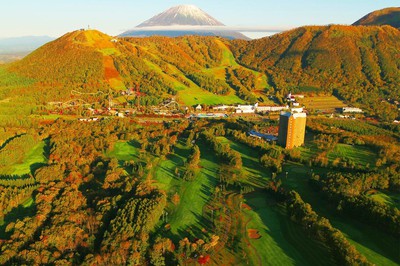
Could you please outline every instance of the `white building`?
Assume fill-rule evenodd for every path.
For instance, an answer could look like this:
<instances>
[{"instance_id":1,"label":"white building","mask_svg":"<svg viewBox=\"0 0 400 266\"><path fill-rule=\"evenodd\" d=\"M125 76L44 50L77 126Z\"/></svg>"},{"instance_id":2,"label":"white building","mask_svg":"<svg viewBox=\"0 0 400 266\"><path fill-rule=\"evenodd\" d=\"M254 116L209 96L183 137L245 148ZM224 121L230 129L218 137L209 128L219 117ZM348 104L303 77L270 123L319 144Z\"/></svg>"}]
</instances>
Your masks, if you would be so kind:
<instances>
[{"instance_id":1,"label":"white building","mask_svg":"<svg viewBox=\"0 0 400 266\"><path fill-rule=\"evenodd\" d=\"M256 107L258 106L257 102L255 105L238 105L236 108L236 113L255 113Z\"/></svg>"},{"instance_id":2,"label":"white building","mask_svg":"<svg viewBox=\"0 0 400 266\"><path fill-rule=\"evenodd\" d=\"M226 111L228 109L233 109L236 107L232 106L224 105L221 105L213 107L213 110L220 111Z\"/></svg>"},{"instance_id":3,"label":"white building","mask_svg":"<svg viewBox=\"0 0 400 266\"><path fill-rule=\"evenodd\" d=\"M289 108L289 106L285 105L287 106L257 106L256 108L256 112L260 113L271 112L277 112L282 111Z\"/></svg>"},{"instance_id":4,"label":"white building","mask_svg":"<svg viewBox=\"0 0 400 266\"><path fill-rule=\"evenodd\" d=\"M291 108L292 113L303 113L303 107L298 107L300 108Z\"/></svg>"},{"instance_id":5,"label":"white building","mask_svg":"<svg viewBox=\"0 0 400 266\"><path fill-rule=\"evenodd\" d=\"M343 107L342 110L343 113L363 113L363 110L359 108L351 107Z\"/></svg>"}]
</instances>

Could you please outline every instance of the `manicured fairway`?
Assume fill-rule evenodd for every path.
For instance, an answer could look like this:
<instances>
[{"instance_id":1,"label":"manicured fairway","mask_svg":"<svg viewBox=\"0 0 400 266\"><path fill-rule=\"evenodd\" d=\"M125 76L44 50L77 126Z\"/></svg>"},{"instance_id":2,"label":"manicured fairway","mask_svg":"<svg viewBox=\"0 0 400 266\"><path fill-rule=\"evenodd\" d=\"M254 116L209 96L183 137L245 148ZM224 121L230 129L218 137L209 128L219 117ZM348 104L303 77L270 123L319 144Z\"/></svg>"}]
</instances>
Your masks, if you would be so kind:
<instances>
[{"instance_id":1,"label":"manicured fairway","mask_svg":"<svg viewBox=\"0 0 400 266\"><path fill-rule=\"evenodd\" d=\"M15 175L22 175L30 173L37 169L37 165L45 164L47 162L47 158L45 156L44 152L45 142L43 141L38 144L30 151L27 153L23 161L23 163L14 165L11 167L10 174Z\"/></svg>"},{"instance_id":2,"label":"manicured fairway","mask_svg":"<svg viewBox=\"0 0 400 266\"><path fill-rule=\"evenodd\" d=\"M373 151L368 148L363 146L343 144L337 144L333 151L328 154L328 158L331 162L332 161L336 158L345 158L349 159L357 164L364 166L368 164L372 166L376 163L377 156Z\"/></svg>"},{"instance_id":3,"label":"manicured fairway","mask_svg":"<svg viewBox=\"0 0 400 266\"><path fill-rule=\"evenodd\" d=\"M284 207L277 206L274 201L264 192L255 192L246 196L246 202L253 210L244 209L243 212L246 218L249 222L246 226L247 230L249 228L258 230L262 238L256 239L249 239L250 243L256 250L249 254L253 265L334 265L330 259L328 251L322 244L314 241L307 237L299 226L292 222L284 213Z\"/></svg>"},{"instance_id":4,"label":"manicured fairway","mask_svg":"<svg viewBox=\"0 0 400 266\"><path fill-rule=\"evenodd\" d=\"M318 149L316 144L312 141L307 142L306 140L305 146L302 146L294 149L298 149L301 153L302 158L303 158L306 160L310 160L316 156L318 152Z\"/></svg>"},{"instance_id":5,"label":"manicured fairway","mask_svg":"<svg viewBox=\"0 0 400 266\"><path fill-rule=\"evenodd\" d=\"M113 150L107 153L107 157L112 157L117 159L120 161L125 161L134 160L138 158L139 152L138 148L134 146L134 144L133 143L125 142L116 142Z\"/></svg>"},{"instance_id":6,"label":"manicured fairway","mask_svg":"<svg viewBox=\"0 0 400 266\"><path fill-rule=\"evenodd\" d=\"M176 193L174 192L179 192L179 188L183 180L176 175L175 170L177 168L181 168L185 163L190 152L190 148L185 146L180 143L178 143L174 149L174 153L167 156L166 159L160 161L154 171L156 183L153 184L163 190L167 191L170 196Z\"/></svg>"},{"instance_id":7,"label":"manicured fairway","mask_svg":"<svg viewBox=\"0 0 400 266\"><path fill-rule=\"evenodd\" d=\"M328 157L330 163L332 163L336 158L345 159L349 160L360 166L364 167L367 165L374 166L376 162L377 158L377 154L375 153L369 148L365 146L355 145L351 145L340 143L335 146L335 147L332 151L328 153L327 157ZM309 160L315 157L320 151L315 143L311 140L312 141L306 141L305 147L300 147L296 148L301 152L302 159Z\"/></svg>"},{"instance_id":8,"label":"manicured fairway","mask_svg":"<svg viewBox=\"0 0 400 266\"><path fill-rule=\"evenodd\" d=\"M305 202L310 203L313 209L320 215L329 219L331 223L335 228L339 229L356 248L360 252L371 262L377 265L397 265L400 263L399 248L399 241L393 237L373 227L356 220L339 215L337 212L328 207L329 205L327 201L310 187L308 180L311 169L300 164L291 163L285 165L281 176L284 186L296 190L301 196ZM327 171L327 169L322 169L314 168L313 172L318 173L322 171ZM288 172L288 179L285 178L285 172Z\"/></svg>"},{"instance_id":9,"label":"manicured fairway","mask_svg":"<svg viewBox=\"0 0 400 266\"><path fill-rule=\"evenodd\" d=\"M266 183L271 176L271 172L260 165L258 157L258 152L251 148L243 144L229 140L228 138L222 137L218 137L218 140L224 143L228 143L232 149L233 149L241 154L243 165L243 169L245 174L246 180L245 182L251 185L258 187L264 187Z\"/></svg>"},{"instance_id":10,"label":"manicured fairway","mask_svg":"<svg viewBox=\"0 0 400 266\"><path fill-rule=\"evenodd\" d=\"M283 208L277 207L274 201L270 199L266 192L254 192L246 196L246 202L253 210L244 209L245 220L249 221L248 222L245 229L255 229L259 231L261 235L261 239L249 239L250 244L254 247L254 250L250 248L251 253L250 257L253 265L317 265L323 263L328 266L333 263L325 258L329 258L328 250L318 243L308 238L297 225L292 222L285 216ZM271 175L270 171L261 167L258 161L258 153L248 146L232 141L224 137L217 137L222 142L229 143L232 149L236 150L242 155L243 167L247 177L248 183L258 187L264 187Z\"/></svg>"},{"instance_id":11,"label":"manicured fairway","mask_svg":"<svg viewBox=\"0 0 400 266\"><path fill-rule=\"evenodd\" d=\"M169 222L171 226L171 232L175 234L179 234L179 231L190 229L198 230L203 227L202 222L203 208L208 201L216 184L216 175L219 168L217 159L213 153L208 150L205 146L200 143L198 143L201 152L200 171L194 180L189 182L183 181L180 192L180 202L175 211L171 214Z\"/></svg>"},{"instance_id":12,"label":"manicured fairway","mask_svg":"<svg viewBox=\"0 0 400 266\"><path fill-rule=\"evenodd\" d=\"M395 207L399 209L400 209L400 195L395 193L389 192L376 191L374 192L369 194L370 197L375 200L381 203L386 204L391 207Z\"/></svg>"}]
</instances>

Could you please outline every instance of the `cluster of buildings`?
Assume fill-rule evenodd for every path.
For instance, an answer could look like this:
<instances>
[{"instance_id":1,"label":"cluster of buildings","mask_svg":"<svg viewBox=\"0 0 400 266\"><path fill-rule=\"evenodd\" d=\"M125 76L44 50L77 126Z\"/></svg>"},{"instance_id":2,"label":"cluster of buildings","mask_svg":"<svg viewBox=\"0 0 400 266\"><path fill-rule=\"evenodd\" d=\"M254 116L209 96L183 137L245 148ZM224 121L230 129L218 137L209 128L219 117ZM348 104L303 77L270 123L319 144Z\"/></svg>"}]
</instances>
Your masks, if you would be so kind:
<instances>
[{"instance_id":1,"label":"cluster of buildings","mask_svg":"<svg viewBox=\"0 0 400 266\"><path fill-rule=\"evenodd\" d=\"M289 106L288 105L282 106L259 106L257 102L256 104L252 105L239 105L235 106L231 105L221 105L213 107L213 111L222 111L224 112L233 110L232 111L238 114L246 114L259 113L274 112L278 112L289 108ZM201 110L201 106L199 104L196 108L196 110Z\"/></svg>"},{"instance_id":2,"label":"cluster of buildings","mask_svg":"<svg viewBox=\"0 0 400 266\"><path fill-rule=\"evenodd\" d=\"M292 106L296 107L300 106L300 102L299 104L296 100L296 98L300 98L300 99L304 98L304 95L296 94L291 94L291 93L290 91L286 98L286 101L292 104Z\"/></svg>"}]
</instances>

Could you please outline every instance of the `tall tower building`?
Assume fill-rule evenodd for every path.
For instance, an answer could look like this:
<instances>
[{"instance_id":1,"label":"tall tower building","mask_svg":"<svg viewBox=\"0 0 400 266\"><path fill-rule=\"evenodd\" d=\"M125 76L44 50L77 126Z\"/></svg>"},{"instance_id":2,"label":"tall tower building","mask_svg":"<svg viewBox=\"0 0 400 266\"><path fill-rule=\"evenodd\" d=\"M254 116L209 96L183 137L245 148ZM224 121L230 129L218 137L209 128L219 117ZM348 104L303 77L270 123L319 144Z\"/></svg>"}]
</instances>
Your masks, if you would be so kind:
<instances>
[{"instance_id":1,"label":"tall tower building","mask_svg":"<svg viewBox=\"0 0 400 266\"><path fill-rule=\"evenodd\" d=\"M280 116L279 126L278 143L282 146L288 149L301 146L304 142L305 135L306 119L306 113L300 112L301 113L293 112L282 112Z\"/></svg>"}]
</instances>

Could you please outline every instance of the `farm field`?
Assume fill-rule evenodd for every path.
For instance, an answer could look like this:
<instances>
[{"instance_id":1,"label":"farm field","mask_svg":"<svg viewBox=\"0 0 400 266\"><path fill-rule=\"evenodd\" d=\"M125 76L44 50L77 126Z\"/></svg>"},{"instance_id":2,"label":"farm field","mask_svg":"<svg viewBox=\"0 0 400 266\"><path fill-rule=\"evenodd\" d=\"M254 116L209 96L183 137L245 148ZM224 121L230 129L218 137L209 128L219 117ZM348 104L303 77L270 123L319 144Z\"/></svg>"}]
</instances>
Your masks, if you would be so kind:
<instances>
[{"instance_id":1,"label":"farm field","mask_svg":"<svg viewBox=\"0 0 400 266\"><path fill-rule=\"evenodd\" d=\"M314 111L334 111L335 109L347 106L346 104L334 96L313 96L311 97L307 96L302 99L297 99L300 104L305 106L307 110Z\"/></svg>"}]
</instances>

